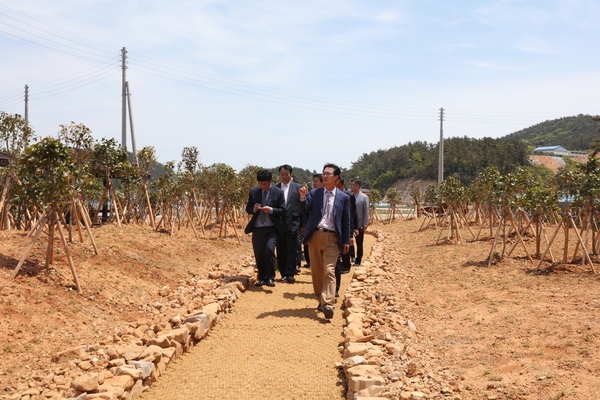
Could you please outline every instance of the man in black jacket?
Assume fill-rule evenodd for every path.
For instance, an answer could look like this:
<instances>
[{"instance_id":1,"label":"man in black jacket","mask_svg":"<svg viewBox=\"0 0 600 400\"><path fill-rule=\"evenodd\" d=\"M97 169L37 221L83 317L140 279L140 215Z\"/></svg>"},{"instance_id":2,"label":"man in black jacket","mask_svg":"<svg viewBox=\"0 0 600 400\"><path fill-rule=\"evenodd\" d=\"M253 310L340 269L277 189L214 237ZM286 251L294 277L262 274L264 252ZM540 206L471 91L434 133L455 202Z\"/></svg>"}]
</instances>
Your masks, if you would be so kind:
<instances>
[{"instance_id":1,"label":"man in black jacket","mask_svg":"<svg viewBox=\"0 0 600 400\"><path fill-rule=\"evenodd\" d=\"M247 213L253 215L245 229L245 233L252 233L252 243L258 271L256 286L275 286L274 280L275 276L275 251L278 236L284 229L281 219L284 213L285 207L284 192L280 189L271 185L272 179L272 172L262 169L257 172L257 176L258 186L250 190L246 208Z\"/></svg>"},{"instance_id":2,"label":"man in black jacket","mask_svg":"<svg viewBox=\"0 0 600 400\"><path fill-rule=\"evenodd\" d=\"M301 217L299 207L300 198L299 191L301 185L292 180L292 166L285 164L279 167L279 173L280 183L274 185L284 191L285 211L283 221L284 231L280 233L277 244L277 262L279 270L282 276L281 282L295 283L295 275L298 256L298 237L301 224Z\"/></svg>"}]
</instances>

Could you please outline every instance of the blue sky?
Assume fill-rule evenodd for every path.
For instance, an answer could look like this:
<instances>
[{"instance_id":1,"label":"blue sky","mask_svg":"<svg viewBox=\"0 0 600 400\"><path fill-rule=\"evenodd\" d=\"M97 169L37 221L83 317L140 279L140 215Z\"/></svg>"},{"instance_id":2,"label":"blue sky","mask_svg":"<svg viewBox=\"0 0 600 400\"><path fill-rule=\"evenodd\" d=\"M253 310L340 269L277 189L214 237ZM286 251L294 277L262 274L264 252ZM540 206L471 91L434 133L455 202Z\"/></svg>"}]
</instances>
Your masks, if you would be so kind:
<instances>
[{"instance_id":1,"label":"blue sky","mask_svg":"<svg viewBox=\"0 0 600 400\"><path fill-rule=\"evenodd\" d=\"M29 119L38 136L56 135L60 124L83 123L98 137L121 139L121 47L128 48L127 77L130 86L137 148L154 145L160 161L179 160L184 146L197 146L202 164L223 162L238 170L249 164L271 167L286 163L303 168L320 170L327 161L347 168L364 153L417 141L437 142L440 134L439 109L445 108L444 137L499 137L546 120L579 114L600 114L600 54L594 46L600 34L600 1L433 1L429 0L401 1L240 1L22 0L18 2L0 0L0 111L24 114L23 87L29 85Z\"/></svg>"}]
</instances>

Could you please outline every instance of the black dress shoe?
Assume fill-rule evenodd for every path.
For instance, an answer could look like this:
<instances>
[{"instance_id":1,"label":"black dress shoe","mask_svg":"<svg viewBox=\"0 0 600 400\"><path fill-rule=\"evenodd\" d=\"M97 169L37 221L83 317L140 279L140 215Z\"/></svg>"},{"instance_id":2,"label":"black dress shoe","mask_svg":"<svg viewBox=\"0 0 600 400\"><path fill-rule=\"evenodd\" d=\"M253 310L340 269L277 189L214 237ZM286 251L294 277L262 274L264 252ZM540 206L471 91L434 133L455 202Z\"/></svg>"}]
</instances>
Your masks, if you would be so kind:
<instances>
[{"instance_id":1,"label":"black dress shoe","mask_svg":"<svg viewBox=\"0 0 600 400\"><path fill-rule=\"evenodd\" d=\"M281 282L285 282L289 279L288 276L282 276L279 281Z\"/></svg>"},{"instance_id":2,"label":"black dress shoe","mask_svg":"<svg viewBox=\"0 0 600 400\"><path fill-rule=\"evenodd\" d=\"M350 269L343 269L341 272L341 274L348 274L350 271Z\"/></svg>"},{"instance_id":3,"label":"black dress shoe","mask_svg":"<svg viewBox=\"0 0 600 400\"><path fill-rule=\"evenodd\" d=\"M275 284L273 279L268 279L269 280L266 280L265 284L267 285L265 286L274 287L275 285Z\"/></svg>"},{"instance_id":4,"label":"black dress shoe","mask_svg":"<svg viewBox=\"0 0 600 400\"><path fill-rule=\"evenodd\" d=\"M293 275L289 275L287 278L287 282L292 284L295 283L296 280L294 276Z\"/></svg>"},{"instance_id":5,"label":"black dress shoe","mask_svg":"<svg viewBox=\"0 0 600 400\"><path fill-rule=\"evenodd\" d=\"M264 280L258 280L255 284L256 287L260 287L264 285L265 284Z\"/></svg>"},{"instance_id":6,"label":"black dress shoe","mask_svg":"<svg viewBox=\"0 0 600 400\"><path fill-rule=\"evenodd\" d=\"M323 308L323 312L326 319L330 319L333 317L334 313L334 311L332 307L330 306L324 306Z\"/></svg>"},{"instance_id":7,"label":"black dress shoe","mask_svg":"<svg viewBox=\"0 0 600 400\"><path fill-rule=\"evenodd\" d=\"M321 312L323 311L323 307L319 302L318 308L317 306L317 311Z\"/></svg>"}]
</instances>

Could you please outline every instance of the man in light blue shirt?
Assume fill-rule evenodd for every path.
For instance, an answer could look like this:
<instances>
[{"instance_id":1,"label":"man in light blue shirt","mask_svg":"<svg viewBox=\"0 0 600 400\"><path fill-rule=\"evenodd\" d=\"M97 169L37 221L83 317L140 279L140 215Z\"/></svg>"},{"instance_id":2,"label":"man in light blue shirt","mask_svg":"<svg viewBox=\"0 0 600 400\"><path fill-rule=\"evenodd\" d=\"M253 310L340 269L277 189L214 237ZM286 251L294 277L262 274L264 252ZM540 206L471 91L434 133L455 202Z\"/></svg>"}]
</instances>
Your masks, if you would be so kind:
<instances>
[{"instance_id":1,"label":"man in light blue shirt","mask_svg":"<svg viewBox=\"0 0 600 400\"><path fill-rule=\"evenodd\" d=\"M355 228L358 232L355 237L356 255L355 265L357 266L361 264L363 253L364 233L368 227L369 219L369 197L361 192L362 182L358 179L353 179L351 182L351 189L352 193L355 197L356 201L357 225Z\"/></svg>"}]
</instances>

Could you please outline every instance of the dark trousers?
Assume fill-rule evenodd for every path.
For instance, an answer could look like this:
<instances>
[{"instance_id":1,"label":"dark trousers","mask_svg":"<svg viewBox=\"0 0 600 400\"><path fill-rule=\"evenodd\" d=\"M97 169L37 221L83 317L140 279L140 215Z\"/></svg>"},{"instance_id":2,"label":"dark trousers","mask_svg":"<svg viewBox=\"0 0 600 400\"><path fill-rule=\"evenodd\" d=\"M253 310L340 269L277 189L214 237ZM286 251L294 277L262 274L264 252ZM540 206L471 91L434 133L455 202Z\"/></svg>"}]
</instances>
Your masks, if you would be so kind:
<instances>
[{"instance_id":1,"label":"dark trousers","mask_svg":"<svg viewBox=\"0 0 600 400\"><path fill-rule=\"evenodd\" d=\"M309 256L308 245L306 244L303 245L304 251L305 261L309 266L310 262L310 258Z\"/></svg>"},{"instance_id":2,"label":"dark trousers","mask_svg":"<svg viewBox=\"0 0 600 400\"><path fill-rule=\"evenodd\" d=\"M276 261L275 250L277 243L278 233L276 227L265 227L263 228L254 228L252 234L252 241L253 249L258 270L258 280L266 280L275 278L275 263Z\"/></svg>"},{"instance_id":3,"label":"dark trousers","mask_svg":"<svg viewBox=\"0 0 600 400\"><path fill-rule=\"evenodd\" d=\"M302 259L303 257L303 246L302 244L303 236L298 230L297 234L296 249L296 263L297 269L300 268Z\"/></svg>"},{"instance_id":4,"label":"dark trousers","mask_svg":"<svg viewBox=\"0 0 600 400\"><path fill-rule=\"evenodd\" d=\"M277 243L277 260L278 268L282 276L282 277L296 274L295 273L298 257L298 232L297 231L290 233L280 234Z\"/></svg>"},{"instance_id":5,"label":"dark trousers","mask_svg":"<svg viewBox=\"0 0 600 400\"><path fill-rule=\"evenodd\" d=\"M341 279L342 271L348 271L351 269L350 254L348 251L346 254L340 252L336 266L335 270L336 284L336 293L339 289L341 284Z\"/></svg>"},{"instance_id":6,"label":"dark trousers","mask_svg":"<svg viewBox=\"0 0 600 400\"><path fill-rule=\"evenodd\" d=\"M342 263L340 257L338 257L338 262L337 260L335 268L335 272L336 290L335 288L336 293L338 292L341 285L341 278L342 272L341 274L342 268Z\"/></svg>"},{"instance_id":7,"label":"dark trousers","mask_svg":"<svg viewBox=\"0 0 600 400\"><path fill-rule=\"evenodd\" d=\"M360 264L362 260L363 254L364 233L364 230L360 230L358 235L355 237L356 249L356 263Z\"/></svg>"}]
</instances>

